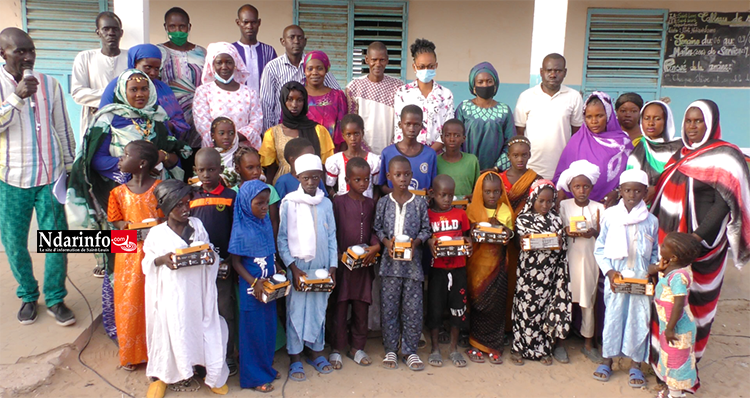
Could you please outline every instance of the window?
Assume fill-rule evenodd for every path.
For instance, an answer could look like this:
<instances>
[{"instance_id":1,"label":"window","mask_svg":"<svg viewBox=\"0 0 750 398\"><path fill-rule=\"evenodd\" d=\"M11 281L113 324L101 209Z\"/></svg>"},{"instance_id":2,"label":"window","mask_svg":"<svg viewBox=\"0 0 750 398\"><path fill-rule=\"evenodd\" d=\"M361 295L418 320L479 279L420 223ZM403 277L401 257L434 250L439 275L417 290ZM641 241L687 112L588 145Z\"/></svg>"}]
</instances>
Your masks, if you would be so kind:
<instances>
[{"instance_id":1,"label":"window","mask_svg":"<svg viewBox=\"0 0 750 398\"><path fill-rule=\"evenodd\" d=\"M607 9L588 9L588 15L584 73L582 85L585 97L595 90L604 91L611 95L614 99L624 92L637 92L647 101L660 98L661 70L667 26L667 10Z\"/></svg>"},{"instance_id":2,"label":"window","mask_svg":"<svg viewBox=\"0 0 750 398\"><path fill-rule=\"evenodd\" d=\"M403 80L406 74L406 66L405 62L407 51L407 28L408 2L402 1L318 0L295 0L294 8L295 16L295 23L302 27L308 40L306 50L320 50L326 52L331 62L331 71L342 85L351 80L367 74L369 70L364 62L367 46L374 41L381 41L387 46L390 60L385 73Z\"/></svg>"}]
</instances>

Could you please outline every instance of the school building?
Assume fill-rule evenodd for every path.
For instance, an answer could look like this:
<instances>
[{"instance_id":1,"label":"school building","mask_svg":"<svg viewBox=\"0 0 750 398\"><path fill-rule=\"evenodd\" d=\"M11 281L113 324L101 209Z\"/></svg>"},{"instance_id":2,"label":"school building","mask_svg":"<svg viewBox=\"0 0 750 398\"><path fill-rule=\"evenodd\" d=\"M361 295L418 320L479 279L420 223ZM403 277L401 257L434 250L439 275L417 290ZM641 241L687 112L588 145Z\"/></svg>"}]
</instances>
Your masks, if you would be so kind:
<instances>
[{"instance_id":1,"label":"school building","mask_svg":"<svg viewBox=\"0 0 750 398\"><path fill-rule=\"evenodd\" d=\"M646 0L474 0L255 0L249 2L258 8L262 22L258 39L274 46L280 55L284 51L279 41L284 27L293 23L301 24L308 37L307 49L325 50L331 59L333 72L342 84L368 72L361 53L371 41L380 40L387 44L391 60L387 72L408 81L415 79L408 47L416 38L427 38L436 44L439 63L436 80L453 91L456 103L469 98L468 75L471 68L481 61L490 61L500 73L500 86L496 99L513 107L520 93L539 81L538 70L546 53L557 52L566 56L568 72L564 84L581 91L584 96L595 90L607 91L614 99L623 92L636 91L646 100L661 98L670 103L678 125L689 103L702 97L714 100L720 107L723 138L750 152L750 5L749 1ZM29 31L37 46L37 69L55 75L67 89L72 61L78 51L99 46L93 19L100 10L112 9L122 18L125 32L122 48L143 42L159 43L167 40L163 25L164 12L172 6L181 6L190 14L192 26L189 41L205 46L214 41L237 41L240 33L235 23L236 10L247 1L199 0L80 0L60 1L38 0L0 0L0 26L21 26ZM69 100L71 119L77 124L78 109Z\"/></svg>"}]
</instances>

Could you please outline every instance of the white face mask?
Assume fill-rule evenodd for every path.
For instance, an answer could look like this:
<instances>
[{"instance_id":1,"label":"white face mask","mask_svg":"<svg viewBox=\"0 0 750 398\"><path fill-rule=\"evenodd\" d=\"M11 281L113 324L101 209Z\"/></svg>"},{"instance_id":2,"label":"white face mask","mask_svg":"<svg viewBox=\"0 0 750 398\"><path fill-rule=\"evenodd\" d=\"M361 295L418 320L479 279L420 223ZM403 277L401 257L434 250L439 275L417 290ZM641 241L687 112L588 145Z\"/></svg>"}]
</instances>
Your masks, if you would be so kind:
<instances>
[{"instance_id":1,"label":"white face mask","mask_svg":"<svg viewBox=\"0 0 750 398\"><path fill-rule=\"evenodd\" d=\"M228 84L232 82L234 79L234 75L233 75L228 79L223 79L218 73L214 73L214 76L216 80L224 84Z\"/></svg>"},{"instance_id":2,"label":"white face mask","mask_svg":"<svg viewBox=\"0 0 750 398\"><path fill-rule=\"evenodd\" d=\"M430 83L434 78L436 74L436 70L434 69L425 69L421 70L415 70L416 76L418 80L424 83Z\"/></svg>"}]
</instances>

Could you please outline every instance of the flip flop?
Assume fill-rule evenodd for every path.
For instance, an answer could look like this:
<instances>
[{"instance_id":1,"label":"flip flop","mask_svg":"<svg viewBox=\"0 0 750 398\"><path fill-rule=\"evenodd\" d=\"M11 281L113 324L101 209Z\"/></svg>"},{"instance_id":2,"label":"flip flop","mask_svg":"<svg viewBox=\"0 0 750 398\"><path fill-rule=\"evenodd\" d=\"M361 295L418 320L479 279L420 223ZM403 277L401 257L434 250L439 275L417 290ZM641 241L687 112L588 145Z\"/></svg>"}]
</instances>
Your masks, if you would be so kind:
<instances>
[{"instance_id":1,"label":"flip flop","mask_svg":"<svg viewBox=\"0 0 750 398\"><path fill-rule=\"evenodd\" d=\"M290 364L289 373L289 379L300 382L307 380L303 365L300 361L298 361ZM292 376L295 374L302 374L302 377L298 377Z\"/></svg>"},{"instance_id":2,"label":"flip flop","mask_svg":"<svg viewBox=\"0 0 750 398\"><path fill-rule=\"evenodd\" d=\"M483 353L480 351L473 348L471 348L466 350L467 355L469 356L469 360L476 363L484 363L485 361L483 357Z\"/></svg>"},{"instance_id":3,"label":"flip flop","mask_svg":"<svg viewBox=\"0 0 750 398\"><path fill-rule=\"evenodd\" d=\"M502 354L494 352L489 352L488 356L490 363L495 365L499 365L503 364Z\"/></svg>"},{"instance_id":4,"label":"flip flop","mask_svg":"<svg viewBox=\"0 0 750 398\"><path fill-rule=\"evenodd\" d=\"M417 354L412 354L407 357L402 358L403 362L407 365L410 370L415 371L421 371L425 368L424 364L421 360Z\"/></svg>"},{"instance_id":5,"label":"flip flop","mask_svg":"<svg viewBox=\"0 0 750 398\"><path fill-rule=\"evenodd\" d=\"M561 363L566 364L570 362L566 348L563 346L559 346L554 349L553 354L554 359Z\"/></svg>"},{"instance_id":6,"label":"flip flop","mask_svg":"<svg viewBox=\"0 0 750 398\"><path fill-rule=\"evenodd\" d=\"M610 366L603 364L602 364L598 366L593 375L593 378L599 381L606 382L608 381L611 375L612 371ZM604 377L600 376L597 376L597 373L605 375Z\"/></svg>"},{"instance_id":7,"label":"flip flop","mask_svg":"<svg viewBox=\"0 0 750 398\"><path fill-rule=\"evenodd\" d=\"M428 362L431 366L436 367L442 367L443 365L442 357L439 351L435 351L430 354L428 358Z\"/></svg>"},{"instance_id":8,"label":"flip flop","mask_svg":"<svg viewBox=\"0 0 750 398\"><path fill-rule=\"evenodd\" d=\"M347 351L346 355L356 363L361 366L368 366L372 364L372 360L366 352L362 350L357 350L353 356L352 355L350 351ZM361 362L366 359L368 363L363 363Z\"/></svg>"},{"instance_id":9,"label":"flip flop","mask_svg":"<svg viewBox=\"0 0 750 398\"><path fill-rule=\"evenodd\" d=\"M554 362L552 357L550 356L544 356L539 360L542 365L547 366L551 366Z\"/></svg>"},{"instance_id":10,"label":"flip flop","mask_svg":"<svg viewBox=\"0 0 750 398\"><path fill-rule=\"evenodd\" d=\"M584 345L581 350L581 351L588 359L597 364L601 362L603 358L601 356L598 349L594 346L591 350L587 350Z\"/></svg>"},{"instance_id":11,"label":"flip flop","mask_svg":"<svg viewBox=\"0 0 750 398\"><path fill-rule=\"evenodd\" d=\"M342 357L340 353L334 352L329 355L329 361L334 370L338 370L342 369L343 366Z\"/></svg>"},{"instance_id":12,"label":"flip flop","mask_svg":"<svg viewBox=\"0 0 750 398\"><path fill-rule=\"evenodd\" d=\"M258 392L267 393L274 391L274 387L271 383L267 383L260 386L254 387L253 390Z\"/></svg>"},{"instance_id":13,"label":"flip flop","mask_svg":"<svg viewBox=\"0 0 750 398\"><path fill-rule=\"evenodd\" d=\"M382 362L382 366L387 369L392 370L398 369L398 363L397 361L398 357L396 353L394 352L389 352L387 353L386 353L384 358ZM393 364L394 366L392 367L388 366L388 364Z\"/></svg>"},{"instance_id":14,"label":"flip flop","mask_svg":"<svg viewBox=\"0 0 750 398\"><path fill-rule=\"evenodd\" d=\"M629 379L628 385L633 388L638 388L645 387L646 385L646 380L645 376L641 370L635 368L631 368L629 374L630 378ZM637 380L639 380L643 382L642 384L638 384L633 382Z\"/></svg>"},{"instance_id":15,"label":"flip flop","mask_svg":"<svg viewBox=\"0 0 750 398\"><path fill-rule=\"evenodd\" d=\"M520 354L516 353L512 353L511 356L511 361L514 365L518 366L522 366L526 363L525 362L523 358Z\"/></svg>"},{"instance_id":16,"label":"flip flop","mask_svg":"<svg viewBox=\"0 0 750 398\"><path fill-rule=\"evenodd\" d=\"M319 372L322 374L329 374L333 372L333 365L329 362L328 362L322 355L313 360L309 358L306 359L306 362L315 368ZM323 369L327 366L331 368L327 371Z\"/></svg>"},{"instance_id":17,"label":"flip flop","mask_svg":"<svg viewBox=\"0 0 750 398\"><path fill-rule=\"evenodd\" d=\"M461 353L457 351L455 351L449 354L449 358L452 362L454 366L461 368L467 366L467 362Z\"/></svg>"}]
</instances>

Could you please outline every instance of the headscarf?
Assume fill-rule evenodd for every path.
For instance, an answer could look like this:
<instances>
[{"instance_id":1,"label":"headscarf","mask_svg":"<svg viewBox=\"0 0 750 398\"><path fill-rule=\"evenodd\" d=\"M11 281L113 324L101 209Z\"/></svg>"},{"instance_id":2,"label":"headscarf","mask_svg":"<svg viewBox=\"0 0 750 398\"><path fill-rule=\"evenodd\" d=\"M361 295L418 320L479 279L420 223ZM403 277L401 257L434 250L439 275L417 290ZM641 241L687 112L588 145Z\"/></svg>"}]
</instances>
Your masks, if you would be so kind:
<instances>
[{"instance_id":1,"label":"headscarf","mask_svg":"<svg viewBox=\"0 0 750 398\"><path fill-rule=\"evenodd\" d=\"M609 229L604 244L603 254L605 258L616 259L621 259L627 257L629 252L629 246L634 243L627 236L627 227L644 221L649 216L649 211L644 201L642 200L628 212L622 198L617 205L605 211L605 217L609 223ZM631 169L622 173L620 177L620 185L629 182L636 182L648 187L648 177L646 173L639 169Z\"/></svg>"},{"instance_id":2,"label":"headscarf","mask_svg":"<svg viewBox=\"0 0 750 398\"><path fill-rule=\"evenodd\" d=\"M557 183L557 189L561 189L567 192L570 192L569 185L573 178L583 175L589 179L592 185L595 185L599 178L600 174L599 167L591 163L584 159L582 159L571 163L568 169L562 172Z\"/></svg>"},{"instance_id":3,"label":"headscarf","mask_svg":"<svg viewBox=\"0 0 750 398\"><path fill-rule=\"evenodd\" d=\"M235 64L234 75L234 80L243 85L247 81L249 74L245 64L237 50L232 44L225 42L217 42L208 45L206 58L202 74L202 84L214 83L215 79L214 75L216 71L213 66L213 63L216 57L221 54L229 54L233 59Z\"/></svg>"},{"instance_id":4,"label":"headscarf","mask_svg":"<svg viewBox=\"0 0 750 398\"><path fill-rule=\"evenodd\" d=\"M131 47L128 51L128 68L136 68L136 63L140 60L146 58L155 58L161 60L162 56L161 52L158 47L152 44L142 44Z\"/></svg>"},{"instance_id":5,"label":"headscarf","mask_svg":"<svg viewBox=\"0 0 750 398\"><path fill-rule=\"evenodd\" d=\"M674 139L675 133L675 126L673 114L669 106L665 103L661 101L656 100L647 102L641 110L640 114L642 138L640 142L636 144L633 151L628 159L627 169L640 169L646 172L649 177L649 185L656 186L659 177L664 170L666 164L675 152L679 151L683 146L681 139ZM642 121L645 110L650 104L658 104L663 110L665 116L664 125L664 130L661 137L653 140L647 136L643 130L643 126Z\"/></svg>"},{"instance_id":6,"label":"headscarf","mask_svg":"<svg viewBox=\"0 0 750 398\"><path fill-rule=\"evenodd\" d=\"M683 153L697 149L702 146L710 140L717 140L721 139L721 132L719 120L719 109L715 102L708 100L696 100L687 107L681 128L681 135L684 146ZM691 144L685 132L684 124L687 113L693 107L698 109L702 112L707 129L705 134L700 142Z\"/></svg>"},{"instance_id":7,"label":"headscarf","mask_svg":"<svg viewBox=\"0 0 750 398\"><path fill-rule=\"evenodd\" d=\"M554 181L558 181L561 173L570 167L571 162L581 159L585 159L599 167L601 174L599 181L594 185L589 198L595 201L601 201L606 195L617 187L619 175L626 169L627 158L633 149L633 145L627 133L622 130L616 118L611 99L605 92L594 91L587 99L583 109L584 115L587 106L592 97L597 97L603 104L608 118L605 131L595 135L585 124L573 135L563 151L556 170Z\"/></svg>"},{"instance_id":8,"label":"headscarf","mask_svg":"<svg viewBox=\"0 0 750 398\"><path fill-rule=\"evenodd\" d=\"M304 58L302 63L303 71L306 70L306 67L309 61L314 59L322 62L325 68L326 74L330 69L330 63L329 58L325 52L321 51L312 51L307 53Z\"/></svg>"},{"instance_id":9,"label":"headscarf","mask_svg":"<svg viewBox=\"0 0 750 398\"><path fill-rule=\"evenodd\" d=\"M231 254L248 257L266 257L272 255L276 252L272 225L268 214L261 220L252 213L252 200L262 192L270 189L268 185L259 180L251 180L244 183L240 188L235 201L232 229L228 250Z\"/></svg>"},{"instance_id":10,"label":"headscarf","mask_svg":"<svg viewBox=\"0 0 750 398\"><path fill-rule=\"evenodd\" d=\"M163 214L168 217L170 213L179 202L182 199L193 192L193 188L185 184L183 181L175 179L170 179L158 184L154 189L153 193L157 200L157 207L162 210Z\"/></svg>"},{"instance_id":11,"label":"headscarf","mask_svg":"<svg viewBox=\"0 0 750 398\"><path fill-rule=\"evenodd\" d=\"M560 233L563 229L563 223L554 206L552 206L548 213L544 216L533 211L533 207L541 191L546 188L550 188L553 192L553 201L557 200L557 191L553 182L545 179L541 179L534 182L531 186L529 196L525 206L516 219L516 228L519 235L523 235L533 233Z\"/></svg>"},{"instance_id":12,"label":"headscarf","mask_svg":"<svg viewBox=\"0 0 750 398\"><path fill-rule=\"evenodd\" d=\"M498 214L503 205L506 205L508 210L512 215L513 209L509 200L501 178L499 174L493 171L489 171L480 175L475 184L472 195L472 199L467 208L466 212L469 219L472 223L487 222L489 218L485 209L482 189L485 178L491 174L496 176L499 184L503 192L497 203L496 213ZM507 227L513 228L512 224Z\"/></svg>"},{"instance_id":13,"label":"headscarf","mask_svg":"<svg viewBox=\"0 0 750 398\"><path fill-rule=\"evenodd\" d=\"M471 95L476 95L475 90L475 80L476 76L480 73L485 72L489 73L493 77L494 83L494 91L493 95L497 93L499 85L499 77L497 72L495 68L488 62L481 62L472 68L469 75L469 87Z\"/></svg>"},{"instance_id":14,"label":"headscarf","mask_svg":"<svg viewBox=\"0 0 750 398\"><path fill-rule=\"evenodd\" d=\"M294 81L290 81L283 85L281 89L279 98L282 112L282 124L289 129L295 129L299 131L299 137L308 139L312 143L316 155L321 156L320 141L316 129L318 123L307 118L308 108L308 94L305 88L301 83ZM303 99L303 107L300 113L295 116L287 109L286 102L291 91L297 91L302 93Z\"/></svg>"}]
</instances>

